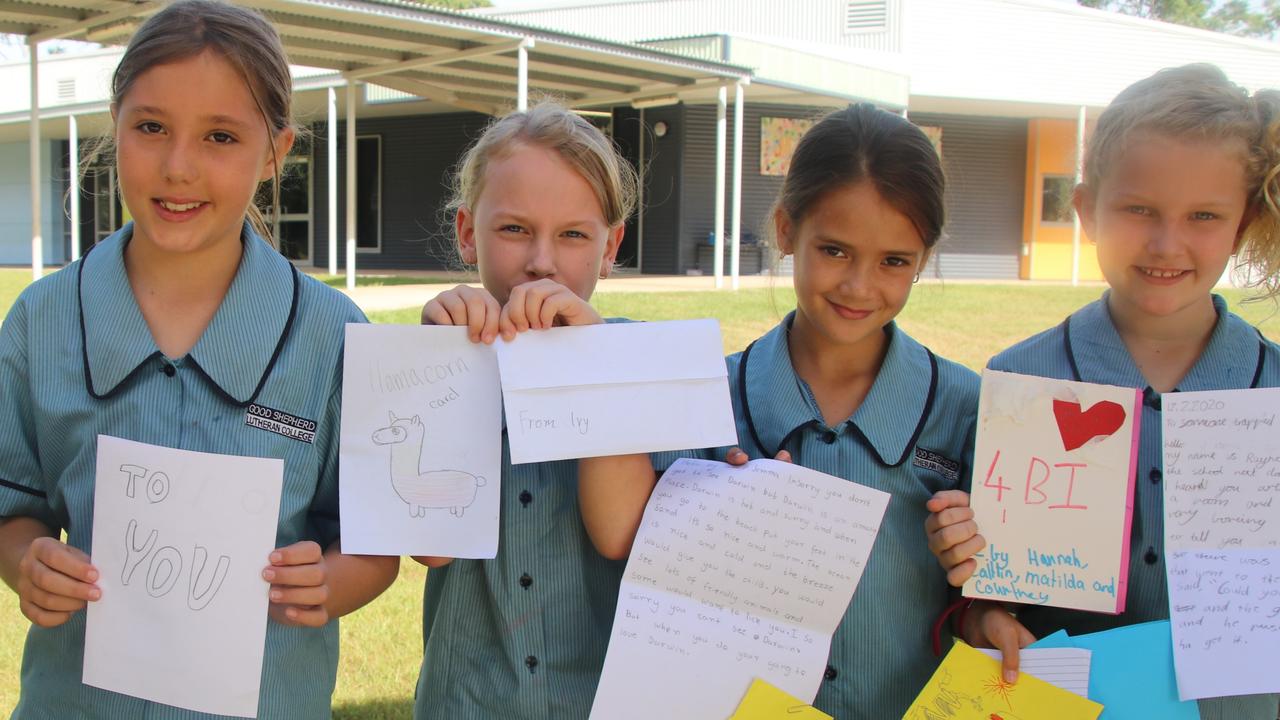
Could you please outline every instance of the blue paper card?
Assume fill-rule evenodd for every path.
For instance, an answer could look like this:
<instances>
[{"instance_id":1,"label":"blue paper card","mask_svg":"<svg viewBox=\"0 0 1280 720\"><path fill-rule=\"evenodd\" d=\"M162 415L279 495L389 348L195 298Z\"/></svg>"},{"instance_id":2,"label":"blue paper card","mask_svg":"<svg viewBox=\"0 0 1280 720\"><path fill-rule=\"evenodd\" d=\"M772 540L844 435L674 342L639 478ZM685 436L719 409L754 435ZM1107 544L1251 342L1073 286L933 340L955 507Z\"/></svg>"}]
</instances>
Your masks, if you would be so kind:
<instances>
[{"instance_id":1,"label":"blue paper card","mask_svg":"<svg viewBox=\"0 0 1280 720\"><path fill-rule=\"evenodd\" d=\"M1167 720L1201 720L1196 701L1179 702L1174 671L1170 625L1167 620L1123 627L1092 634L1070 637L1063 631L1059 631L1035 643L1030 647L1077 647L1092 650L1089 698L1105 706L1099 720L1147 720L1152 717Z\"/></svg>"}]
</instances>

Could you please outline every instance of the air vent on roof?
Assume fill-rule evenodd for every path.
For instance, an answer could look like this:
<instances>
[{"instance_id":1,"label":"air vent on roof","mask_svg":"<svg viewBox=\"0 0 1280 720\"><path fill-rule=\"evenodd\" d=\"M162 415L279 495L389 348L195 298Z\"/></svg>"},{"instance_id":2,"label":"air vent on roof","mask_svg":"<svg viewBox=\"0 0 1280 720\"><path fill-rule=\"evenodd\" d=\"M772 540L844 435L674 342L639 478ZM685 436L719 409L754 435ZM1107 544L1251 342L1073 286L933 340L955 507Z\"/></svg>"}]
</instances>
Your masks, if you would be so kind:
<instances>
[{"instance_id":1,"label":"air vent on roof","mask_svg":"<svg viewBox=\"0 0 1280 720\"><path fill-rule=\"evenodd\" d=\"M76 94L76 83L75 78L62 78L57 81L57 100L61 102L71 102L75 100Z\"/></svg>"},{"instance_id":2,"label":"air vent on roof","mask_svg":"<svg viewBox=\"0 0 1280 720\"><path fill-rule=\"evenodd\" d=\"M846 33L857 33L884 29L886 27L888 11L887 6L889 0L849 0L845 5L844 29Z\"/></svg>"}]
</instances>

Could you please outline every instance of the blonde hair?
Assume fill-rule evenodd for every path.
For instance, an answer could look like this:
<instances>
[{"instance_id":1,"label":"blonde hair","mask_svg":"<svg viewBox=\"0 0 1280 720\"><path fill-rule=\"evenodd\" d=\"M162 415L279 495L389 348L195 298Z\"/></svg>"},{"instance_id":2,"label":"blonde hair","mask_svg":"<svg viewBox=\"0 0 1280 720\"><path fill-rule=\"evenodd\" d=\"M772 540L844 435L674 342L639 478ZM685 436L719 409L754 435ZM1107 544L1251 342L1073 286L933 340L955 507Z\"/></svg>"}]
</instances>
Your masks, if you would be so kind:
<instances>
[{"instance_id":1,"label":"blonde hair","mask_svg":"<svg viewBox=\"0 0 1280 720\"><path fill-rule=\"evenodd\" d=\"M486 171L490 162L511 152L514 147L524 143L553 150L580 174L591 186L609 227L615 228L624 223L635 209L638 183L636 172L601 131L578 115L555 102L541 102L526 111L511 113L490 123L478 140L464 154L452 178L452 196L446 207L451 217L462 207L474 208L483 191Z\"/></svg>"},{"instance_id":2,"label":"blonde hair","mask_svg":"<svg viewBox=\"0 0 1280 720\"><path fill-rule=\"evenodd\" d=\"M274 171L272 181L272 224L268 223L261 210L251 201L245 213L256 232L276 247L272 226L280 214L280 179L283 159L277 155L276 137L284 129L297 131L292 116L292 82L287 55L276 29L257 12L218 0L178 0L146 20L133 36L112 77L111 104L117 108L138 77L155 66L181 61L211 49L227 61L244 80L267 129ZM114 156L114 144L109 134L91 148L81 166L82 175L90 171L101 158Z\"/></svg>"},{"instance_id":3,"label":"blonde hair","mask_svg":"<svg viewBox=\"0 0 1280 720\"><path fill-rule=\"evenodd\" d=\"M1245 149L1244 164L1246 179L1247 211L1237 250L1237 269L1252 270L1256 275L1247 284L1260 289L1260 298L1273 298L1280 294L1280 92L1265 89L1252 94L1230 81L1218 67L1207 64L1192 64L1160 71L1125 88L1100 116L1084 157L1085 184L1096 188L1132 133L1143 131L1199 140L1239 140Z\"/></svg>"}]
</instances>

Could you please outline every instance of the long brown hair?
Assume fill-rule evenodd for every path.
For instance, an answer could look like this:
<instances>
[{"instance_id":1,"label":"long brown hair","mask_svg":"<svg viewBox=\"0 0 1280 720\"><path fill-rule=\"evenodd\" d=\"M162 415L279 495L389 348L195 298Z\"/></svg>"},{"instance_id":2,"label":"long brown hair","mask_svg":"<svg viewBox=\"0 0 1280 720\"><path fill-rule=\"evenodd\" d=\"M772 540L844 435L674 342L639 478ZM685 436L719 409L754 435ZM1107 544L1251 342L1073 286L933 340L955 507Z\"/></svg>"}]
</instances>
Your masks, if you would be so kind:
<instances>
[{"instance_id":1,"label":"long brown hair","mask_svg":"<svg viewBox=\"0 0 1280 720\"><path fill-rule=\"evenodd\" d=\"M210 49L228 61L244 80L267 129L274 171L272 181L272 222L278 220L280 209L280 179L283 158L279 157L276 140L281 131L295 128L292 116L292 81L287 57L277 31L257 12L217 0L178 0L151 17L134 34L113 75L111 86L111 104L117 108L138 77L155 66L185 60ZM108 135L93 146L82 164L82 174L88 172L103 159L114 157L114 144ZM270 224L252 201L245 212L255 231L274 246L276 242Z\"/></svg>"}]
</instances>

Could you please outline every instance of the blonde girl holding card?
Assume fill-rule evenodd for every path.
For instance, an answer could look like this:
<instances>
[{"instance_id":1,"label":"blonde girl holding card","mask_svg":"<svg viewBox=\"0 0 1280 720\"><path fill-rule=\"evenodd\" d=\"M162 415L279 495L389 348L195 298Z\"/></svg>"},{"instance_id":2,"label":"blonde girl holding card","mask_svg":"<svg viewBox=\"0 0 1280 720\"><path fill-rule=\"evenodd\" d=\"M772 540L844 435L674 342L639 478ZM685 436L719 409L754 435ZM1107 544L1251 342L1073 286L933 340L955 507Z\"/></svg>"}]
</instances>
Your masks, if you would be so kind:
<instances>
[{"instance_id":1,"label":"blonde girl holding card","mask_svg":"<svg viewBox=\"0 0 1280 720\"><path fill-rule=\"evenodd\" d=\"M1211 292L1234 255L1264 296L1274 297L1280 289L1280 95L1268 89L1252 94L1230 82L1218 68L1206 64L1162 70L1122 91L1099 118L1085 155L1085 181L1076 190L1074 204L1086 234L1096 244L1098 261L1109 288L1102 298L1071 315L1060 325L1021 342L993 358L988 366L996 370L1138 388L1144 390L1126 609L1118 616L1047 607L1014 607L977 601L963 614L961 632L971 643L1003 649L1006 674L1015 678L1018 648L1061 628L1074 635L1169 617L1164 547L1162 446L1160 437L1162 396L1175 392L1280 386L1280 348L1227 308L1225 300ZM953 585L960 586L976 569L972 556L985 545L963 492L952 491L934 497L927 526L931 544ZM1207 720L1275 720L1277 695L1201 700L1201 715Z\"/></svg>"},{"instance_id":2,"label":"blonde girl holding card","mask_svg":"<svg viewBox=\"0 0 1280 720\"><path fill-rule=\"evenodd\" d=\"M338 617L364 604L389 584L398 570L394 559L342 555L337 522L337 458L343 324L364 321L358 309L337 292L301 275L274 248L252 200L263 181L278 181L279 169L294 140L289 66L275 30L256 13L212 0L180 0L149 18L134 35L113 77L111 110L116 164L123 198L135 220L64 269L29 286L17 300L0 330L0 569L0 576L17 592L22 613L34 624L27 637L16 718L197 718L205 715L82 685L86 603L104 598L90 553L96 446L98 433L180 449L284 459L284 480L275 550L262 559L270 600L258 717L307 719L328 717L337 664ZM256 406L316 421L308 442L245 423Z\"/></svg>"},{"instance_id":3,"label":"blonde girl holding card","mask_svg":"<svg viewBox=\"0 0 1280 720\"><path fill-rule=\"evenodd\" d=\"M931 622L948 603L948 587L919 530L927 514L924 503L937 491L954 488L969 474L979 379L972 371L939 357L907 335L895 322L941 233L944 219L944 179L939 159L925 133L900 116L862 104L829 114L807 133L797 147L772 218L779 251L793 257L797 307L778 326L727 361L741 448L710 450L709 456L737 464L750 457L776 457L888 492L892 496L864 574L832 642L824 679L814 705L841 719L901 717L938 665L930 644ZM587 527L600 552L612 557L627 557L655 479L643 455L583 460L580 488Z\"/></svg>"},{"instance_id":4,"label":"blonde girl holding card","mask_svg":"<svg viewBox=\"0 0 1280 720\"><path fill-rule=\"evenodd\" d=\"M429 566L424 605L425 652L416 696L415 717L459 720L497 718L585 718L590 710L609 638L623 564L597 554L584 531L576 492L577 462L565 461L512 465L504 429L499 546L494 560L418 558ZM433 299L422 310L423 323L466 326L474 342L489 342L555 326L606 322L588 302L598 280L609 275L635 202L636 174L601 131L562 106L546 103L495 120L465 155L456 174L454 201L456 239L463 261L477 265L483 288L460 286Z\"/></svg>"}]
</instances>

